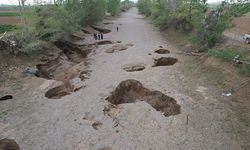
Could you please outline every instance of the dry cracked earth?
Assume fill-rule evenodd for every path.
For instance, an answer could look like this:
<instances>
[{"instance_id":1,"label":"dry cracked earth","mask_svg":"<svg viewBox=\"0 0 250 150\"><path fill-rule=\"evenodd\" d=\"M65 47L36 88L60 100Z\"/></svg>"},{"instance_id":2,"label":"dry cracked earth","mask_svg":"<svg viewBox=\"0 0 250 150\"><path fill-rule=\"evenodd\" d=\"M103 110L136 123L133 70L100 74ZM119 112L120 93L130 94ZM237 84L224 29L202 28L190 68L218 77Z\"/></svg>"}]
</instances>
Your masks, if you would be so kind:
<instances>
[{"instance_id":1,"label":"dry cracked earth","mask_svg":"<svg viewBox=\"0 0 250 150\"><path fill-rule=\"evenodd\" d=\"M225 100L216 89L202 81L198 81L184 74L180 69L186 60L176 53L176 48L163 39L157 29L143 19L143 16L139 15L136 8L132 8L117 19L111 20L103 23L106 29L94 26L83 29L84 37L76 33L70 37L54 42L58 50L57 55L48 55L55 58L42 64L37 64L38 70L35 77L27 80L23 89L12 96L12 100L0 101L0 109L9 113L0 120L0 149L6 149L12 147L12 149L35 150L143 150L156 150L177 149L194 150L209 149L218 150L223 149L230 150L243 149L240 140L227 132L228 125L227 116L228 112ZM97 31L105 33L104 40L98 41L93 40L92 33ZM116 26L120 27L116 33Z\"/></svg>"}]
</instances>

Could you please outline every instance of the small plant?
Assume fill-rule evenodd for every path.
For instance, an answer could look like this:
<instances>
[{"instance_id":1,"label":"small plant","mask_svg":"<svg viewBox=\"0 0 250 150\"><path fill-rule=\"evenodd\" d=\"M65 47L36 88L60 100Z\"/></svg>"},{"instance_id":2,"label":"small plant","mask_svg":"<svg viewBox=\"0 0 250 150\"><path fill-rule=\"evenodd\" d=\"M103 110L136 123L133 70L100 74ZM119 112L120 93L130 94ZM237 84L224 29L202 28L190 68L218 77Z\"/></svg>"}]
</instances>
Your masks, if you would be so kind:
<instances>
[{"instance_id":1,"label":"small plant","mask_svg":"<svg viewBox=\"0 0 250 150\"><path fill-rule=\"evenodd\" d=\"M250 77L250 64L248 63L244 63L244 61L241 67L241 72L245 75L249 77Z\"/></svg>"},{"instance_id":2,"label":"small plant","mask_svg":"<svg viewBox=\"0 0 250 150\"><path fill-rule=\"evenodd\" d=\"M241 57L239 57L241 60L242 56L236 49L230 48L226 48L224 49L210 49L208 52L208 53L210 56L214 56L222 59L226 61L232 61L235 57L235 56L239 55Z\"/></svg>"}]
</instances>

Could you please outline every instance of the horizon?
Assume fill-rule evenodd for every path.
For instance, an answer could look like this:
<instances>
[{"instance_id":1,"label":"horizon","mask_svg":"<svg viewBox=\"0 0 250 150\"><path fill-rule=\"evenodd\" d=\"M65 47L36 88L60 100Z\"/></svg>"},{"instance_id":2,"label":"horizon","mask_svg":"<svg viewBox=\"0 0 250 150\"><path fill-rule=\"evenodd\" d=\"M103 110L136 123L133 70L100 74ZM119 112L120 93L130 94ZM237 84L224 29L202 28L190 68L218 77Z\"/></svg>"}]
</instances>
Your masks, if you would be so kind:
<instances>
[{"instance_id":1,"label":"horizon","mask_svg":"<svg viewBox=\"0 0 250 150\"><path fill-rule=\"evenodd\" d=\"M18 5L18 0L1 0L0 5ZM223 1L221 0L209 0L206 2L211 3L215 3ZM35 0L27 0L26 4L34 4L34 1L37 1ZM139 0L132 0L130 1L136 2ZM48 2L52 0L44 0Z\"/></svg>"}]
</instances>

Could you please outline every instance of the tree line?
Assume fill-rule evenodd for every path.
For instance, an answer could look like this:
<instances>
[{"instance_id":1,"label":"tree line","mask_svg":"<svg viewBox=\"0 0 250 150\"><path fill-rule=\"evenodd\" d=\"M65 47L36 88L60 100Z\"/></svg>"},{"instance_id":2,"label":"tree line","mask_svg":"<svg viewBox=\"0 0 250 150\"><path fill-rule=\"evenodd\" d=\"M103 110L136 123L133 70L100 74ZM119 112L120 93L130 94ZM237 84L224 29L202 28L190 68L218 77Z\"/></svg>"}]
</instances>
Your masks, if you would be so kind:
<instances>
[{"instance_id":1,"label":"tree line","mask_svg":"<svg viewBox=\"0 0 250 150\"><path fill-rule=\"evenodd\" d=\"M44 45L47 45L52 42L65 35L66 34L71 33L80 29L80 27L100 21L107 15L115 16L119 14L121 10L122 12L128 9L134 5L134 3L128 0L123 1L119 0L54 0L53 2L47 3L38 0L34 6L26 6L26 0L18 0L19 4L19 9L21 20L21 24L18 29L15 33L15 38L17 51L23 53L28 53L35 50L43 49Z\"/></svg>"},{"instance_id":2,"label":"tree line","mask_svg":"<svg viewBox=\"0 0 250 150\"><path fill-rule=\"evenodd\" d=\"M233 17L237 17L242 15L245 13L250 11L250 7L249 0L240 0L236 3L231 0L226 0L221 3L215 8L210 8L206 0L138 0L137 6L140 12L151 18L156 24L160 26L162 30L173 27L177 30L182 30L186 32L195 32L194 36L192 37L192 41L197 45L198 45L200 50L204 50L215 45L217 41L221 38L222 32L226 29L231 26L230 21Z\"/></svg>"}]
</instances>

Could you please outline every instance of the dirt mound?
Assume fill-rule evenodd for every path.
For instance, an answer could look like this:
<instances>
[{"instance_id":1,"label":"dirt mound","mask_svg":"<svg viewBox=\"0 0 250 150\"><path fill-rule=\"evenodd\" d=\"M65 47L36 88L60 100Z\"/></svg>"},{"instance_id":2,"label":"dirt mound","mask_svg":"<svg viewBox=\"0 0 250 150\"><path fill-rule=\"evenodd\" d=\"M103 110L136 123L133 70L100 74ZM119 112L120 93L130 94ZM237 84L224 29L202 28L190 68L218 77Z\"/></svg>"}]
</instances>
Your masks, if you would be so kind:
<instances>
[{"instance_id":1,"label":"dirt mound","mask_svg":"<svg viewBox=\"0 0 250 150\"><path fill-rule=\"evenodd\" d=\"M6 139L1 139L0 142L0 150L20 150L20 148L18 144L17 144L15 140L11 139L8 139L4 138Z\"/></svg>"},{"instance_id":2,"label":"dirt mound","mask_svg":"<svg viewBox=\"0 0 250 150\"><path fill-rule=\"evenodd\" d=\"M144 70L146 65L142 63L137 63L139 64L129 64L125 65L122 67L125 71L130 72L136 71L140 71Z\"/></svg>"},{"instance_id":3,"label":"dirt mound","mask_svg":"<svg viewBox=\"0 0 250 150\"><path fill-rule=\"evenodd\" d=\"M159 91L151 91L143 86L139 81L134 80L130 79L131 80L126 80L121 82L117 87L111 94L110 96L105 99L109 101L109 102L115 105L126 103L133 103L139 101L145 101L158 111L163 112L164 116L168 116L180 114L180 107L174 99L166 95L165 95Z\"/></svg>"},{"instance_id":4,"label":"dirt mound","mask_svg":"<svg viewBox=\"0 0 250 150\"><path fill-rule=\"evenodd\" d=\"M113 46L112 47L107 49L105 52L108 53L112 53L125 50L128 49L128 48L133 46L133 44L117 44Z\"/></svg>"},{"instance_id":5,"label":"dirt mound","mask_svg":"<svg viewBox=\"0 0 250 150\"><path fill-rule=\"evenodd\" d=\"M162 54L166 54L170 53L170 51L166 49L162 48L154 51L156 52L154 53Z\"/></svg>"},{"instance_id":6,"label":"dirt mound","mask_svg":"<svg viewBox=\"0 0 250 150\"><path fill-rule=\"evenodd\" d=\"M101 28L102 27L98 27L91 25L91 26L93 29L105 34L108 33L112 32L110 31L112 30Z\"/></svg>"},{"instance_id":7,"label":"dirt mound","mask_svg":"<svg viewBox=\"0 0 250 150\"><path fill-rule=\"evenodd\" d=\"M173 64L177 63L178 59L177 58L169 57L162 57L158 59L154 59L154 63L153 67L158 66L164 66L175 65Z\"/></svg>"}]
</instances>

